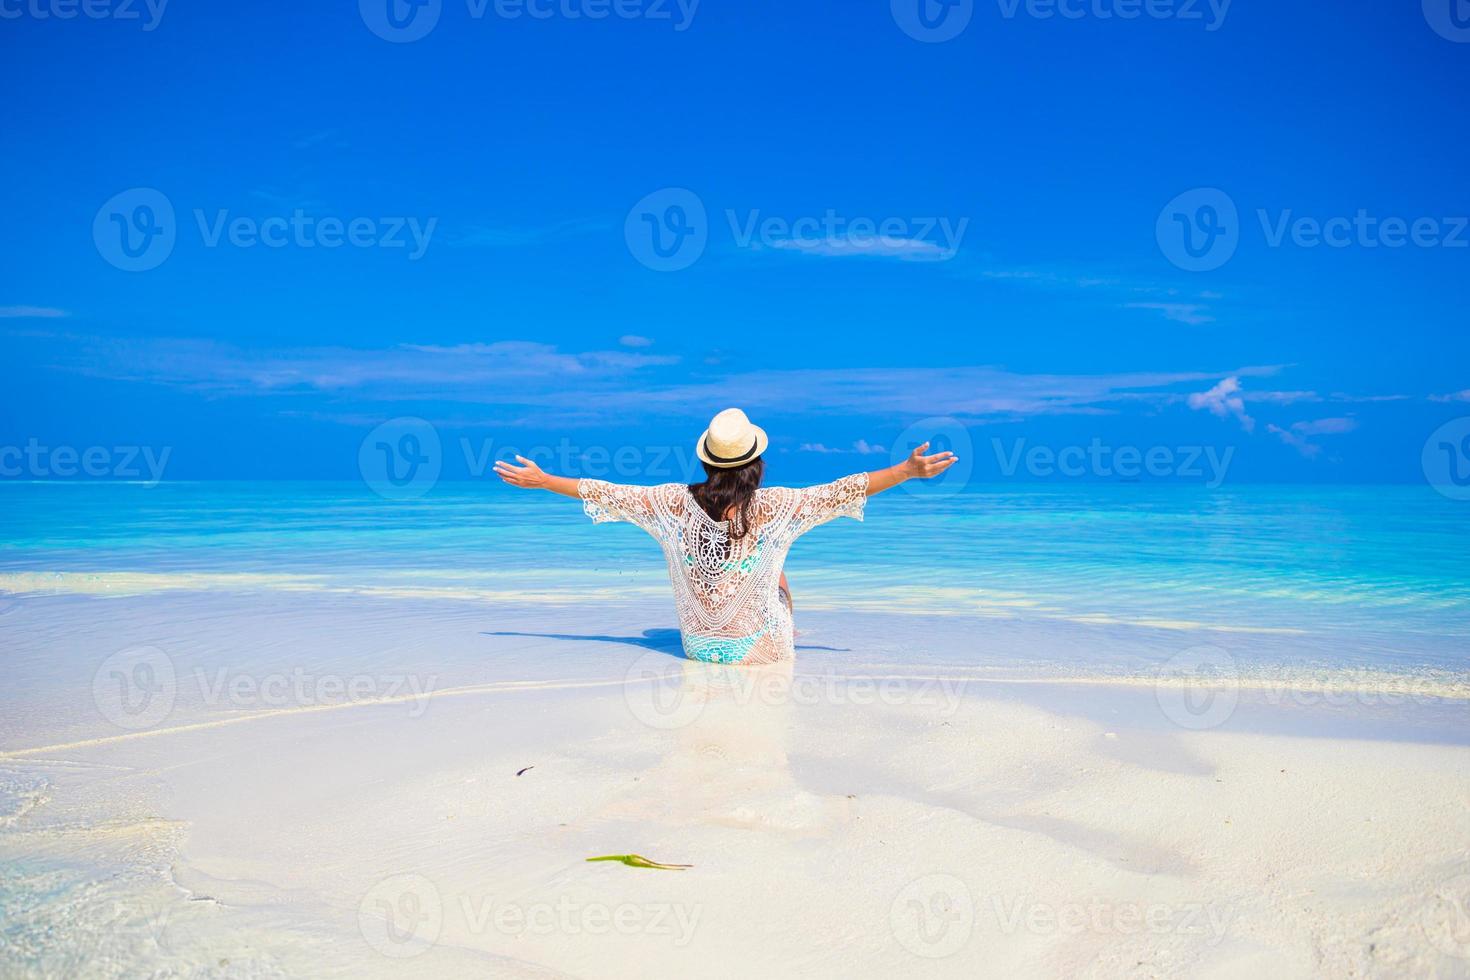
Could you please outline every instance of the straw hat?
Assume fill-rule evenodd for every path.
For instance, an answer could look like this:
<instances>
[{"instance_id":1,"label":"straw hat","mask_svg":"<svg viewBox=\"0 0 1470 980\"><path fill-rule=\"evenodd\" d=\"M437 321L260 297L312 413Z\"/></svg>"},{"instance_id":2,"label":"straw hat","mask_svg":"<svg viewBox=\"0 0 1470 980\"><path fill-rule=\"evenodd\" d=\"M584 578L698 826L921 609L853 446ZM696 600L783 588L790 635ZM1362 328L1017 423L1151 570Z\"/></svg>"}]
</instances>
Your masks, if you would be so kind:
<instances>
[{"instance_id":1,"label":"straw hat","mask_svg":"<svg viewBox=\"0 0 1470 980\"><path fill-rule=\"evenodd\" d=\"M767 449L768 437L764 430L752 424L744 412L737 408L729 408L716 415L697 443L696 454L701 461L718 468L734 468L745 464L760 456Z\"/></svg>"}]
</instances>

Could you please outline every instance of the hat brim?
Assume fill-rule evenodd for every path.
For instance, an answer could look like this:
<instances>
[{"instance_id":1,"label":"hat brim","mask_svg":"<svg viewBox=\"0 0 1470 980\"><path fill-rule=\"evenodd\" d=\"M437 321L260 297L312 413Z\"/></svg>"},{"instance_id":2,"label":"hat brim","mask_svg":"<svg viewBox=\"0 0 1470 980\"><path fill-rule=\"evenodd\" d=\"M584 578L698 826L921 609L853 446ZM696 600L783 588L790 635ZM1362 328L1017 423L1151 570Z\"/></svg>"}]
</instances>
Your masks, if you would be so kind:
<instances>
[{"instance_id":1,"label":"hat brim","mask_svg":"<svg viewBox=\"0 0 1470 980\"><path fill-rule=\"evenodd\" d=\"M717 468L734 468L745 465L762 456L768 447L768 438L766 432L758 426L751 426L755 436L755 447L752 453L736 461L718 461L710 457L705 449L709 433L708 428L703 432L696 443L696 455L702 462Z\"/></svg>"}]
</instances>

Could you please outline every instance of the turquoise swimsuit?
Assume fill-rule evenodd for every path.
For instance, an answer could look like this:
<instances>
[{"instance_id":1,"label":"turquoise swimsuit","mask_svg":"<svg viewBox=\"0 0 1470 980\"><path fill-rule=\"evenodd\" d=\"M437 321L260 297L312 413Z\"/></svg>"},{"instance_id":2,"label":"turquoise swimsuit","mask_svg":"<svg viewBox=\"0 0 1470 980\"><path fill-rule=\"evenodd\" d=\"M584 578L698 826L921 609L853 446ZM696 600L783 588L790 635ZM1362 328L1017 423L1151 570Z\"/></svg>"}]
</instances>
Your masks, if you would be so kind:
<instances>
[{"instance_id":1,"label":"turquoise swimsuit","mask_svg":"<svg viewBox=\"0 0 1470 980\"><path fill-rule=\"evenodd\" d=\"M751 652L760 636L764 635L765 627L755 633L742 637L709 637L694 635L681 631L683 647L687 658L707 663L724 664L737 664L742 662ZM757 563L760 557L764 536L759 536L752 552L738 562L724 561L721 572L728 572L737 567L743 573L748 573ZM694 558L686 554L683 559L687 567L694 567Z\"/></svg>"},{"instance_id":2,"label":"turquoise swimsuit","mask_svg":"<svg viewBox=\"0 0 1470 980\"><path fill-rule=\"evenodd\" d=\"M681 634L684 649L687 657L694 660L717 664L739 664L749 655L757 640L765 632L764 629L756 633L745 637L732 638L695 636L685 633Z\"/></svg>"}]
</instances>

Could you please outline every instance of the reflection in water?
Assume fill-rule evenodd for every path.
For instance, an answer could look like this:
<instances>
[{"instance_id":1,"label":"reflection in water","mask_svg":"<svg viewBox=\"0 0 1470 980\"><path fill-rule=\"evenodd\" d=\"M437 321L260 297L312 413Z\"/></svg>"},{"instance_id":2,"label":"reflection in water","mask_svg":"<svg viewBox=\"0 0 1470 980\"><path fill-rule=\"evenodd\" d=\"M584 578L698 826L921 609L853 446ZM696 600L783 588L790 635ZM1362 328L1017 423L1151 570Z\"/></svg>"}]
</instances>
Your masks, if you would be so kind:
<instances>
[{"instance_id":1,"label":"reflection in water","mask_svg":"<svg viewBox=\"0 0 1470 980\"><path fill-rule=\"evenodd\" d=\"M625 800L620 814L673 823L699 822L804 833L822 832L845 815L846 800L828 800L800 789L790 769L788 751L795 715L803 707L797 701L792 660L759 666L718 665L647 654L629 671L628 700L634 714L644 723L668 732L666 756L641 778L633 799Z\"/></svg>"}]
</instances>

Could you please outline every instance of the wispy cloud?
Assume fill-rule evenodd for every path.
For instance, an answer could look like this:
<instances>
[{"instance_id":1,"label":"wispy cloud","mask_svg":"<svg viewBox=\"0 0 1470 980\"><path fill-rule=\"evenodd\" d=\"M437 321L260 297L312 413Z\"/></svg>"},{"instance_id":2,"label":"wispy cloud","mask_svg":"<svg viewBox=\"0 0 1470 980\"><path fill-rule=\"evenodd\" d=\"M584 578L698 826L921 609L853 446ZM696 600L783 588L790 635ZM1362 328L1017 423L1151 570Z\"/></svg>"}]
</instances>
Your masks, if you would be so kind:
<instances>
[{"instance_id":1,"label":"wispy cloud","mask_svg":"<svg viewBox=\"0 0 1470 980\"><path fill-rule=\"evenodd\" d=\"M0 319L55 318L61 318L69 316L69 312L58 308L22 305L0 306Z\"/></svg>"},{"instance_id":2,"label":"wispy cloud","mask_svg":"<svg viewBox=\"0 0 1470 980\"><path fill-rule=\"evenodd\" d=\"M1357 429L1357 422L1349 417L1333 417L1292 423L1289 428L1283 428L1273 424L1267 424L1267 431L1277 436L1286 444L1293 447L1306 458L1315 458L1321 454L1322 446L1310 440L1315 436L1343 434Z\"/></svg>"},{"instance_id":3,"label":"wispy cloud","mask_svg":"<svg viewBox=\"0 0 1470 980\"><path fill-rule=\"evenodd\" d=\"M1428 399L1433 402L1443 403L1470 402L1470 389L1465 389L1460 391L1444 394L1431 394Z\"/></svg>"},{"instance_id":4,"label":"wispy cloud","mask_svg":"<svg viewBox=\"0 0 1470 980\"><path fill-rule=\"evenodd\" d=\"M1255 420L1247 414L1241 392L1242 388L1238 376L1231 376L1223 379L1206 391L1189 395L1187 401L1188 406L1193 409L1207 411L1220 418L1235 417L1246 432L1254 431Z\"/></svg>"},{"instance_id":5,"label":"wispy cloud","mask_svg":"<svg viewBox=\"0 0 1470 980\"><path fill-rule=\"evenodd\" d=\"M1155 310L1161 312L1166 319L1191 325L1200 325L1213 322L1215 318L1206 313L1207 307L1201 303L1161 302L1132 302L1124 304L1125 308L1136 309Z\"/></svg>"},{"instance_id":6,"label":"wispy cloud","mask_svg":"<svg viewBox=\"0 0 1470 980\"><path fill-rule=\"evenodd\" d=\"M1216 320L1211 311L1211 303L1223 299L1222 293L1211 290L1191 291L1169 283L1135 276L1074 270L1018 267L968 269L962 275L967 278L1034 288L1059 293L1073 293L1115 303L1121 308L1155 312L1168 320L1197 327Z\"/></svg>"},{"instance_id":7,"label":"wispy cloud","mask_svg":"<svg viewBox=\"0 0 1470 980\"><path fill-rule=\"evenodd\" d=\"M376 350L339 347L245 349L212 341L166 338L131 340L82 338L58 366L84 374L167 385L220 394L287 394L295 392L344 392L390 400L414 398L518 403L518 391L507 386L526 385L529 393L549 387L572 391L577 386L620 380L648 367L673 364L678 358L620 350L567 353L547 344L525 341L504 341L447 345L404 345Z\"/></svg>"},{"instance_id":8,"label":"wispy cloud","mask_svg":"<svg viewBox=\"0 0 1470 980\"><path fill-rule=\"evenodd\" d=\"M619 338L619 342L622 346L632 348L646 348L652 346L654 342L651 338L639 335L628 334Z\"/></svg>"},{"instance_id":9,"label":"wispy cloud","mask_svg":"<svg viewBox=\"0 0 1470 980\"><path fill-rule=\"evenodd\" d=\"M794 238L773 240L767 243L771 248L815 256L844 258L849 257L892 258L904 261L944 261L954 257L955 247L919 238L866 237L854 238L835 236L818 239Z\"/></svg>"},{"instance_id":10,"label":"wispy cloud","mask_svg":"<svg viewBox=\"0 0 1470 980\"><path fill-rule=\"evenodd\" d=\"M251 349L200 339L68 337L49 356L50 365L79 374L182 388L213 396L326 397L333 412L356 411L364 404L415 401L447 405L532 409L544 424L606 424L635 413L640 417L703 417L714 408L734 404L775 417L802 411L856 418L909 418L939 415L980 422L1054 415L1112 415L1141 403L1163 406L1183 402L1190 388L1220 378L1216 371L1122 372L1107 374L1023 374L992 366L796 368L725 373L717 366L683 366L677 357L634 348L572 352L541 343L511 340L445 345L408 344L383 348L330 347ZM1268 377L1280 370L1275 366L1244 366L1230 372L1230 378ZM321 402L291 407L325 409Z\"/></svg>"},{"instance_id":11,"label":"wispy cloud","mask_svg":"<svg viewBox=\"0 0 1470 980\"><path fill-rule=\"evenodd\" d=\"M834 447L829 447L821 443L803 443L798 447L798 451L812 452L822 454L841 454L880 455L889 452L883 445L871 444L860 438L848 448Z\"/></svg>"},{"instance_id":12,"label":"wispy cloud","mask_svg":"<svg viewBox=\"0 0 1470 980\"><path fill-rule=\"evenodd\" d=\"M974 420L1015 419L1039 415L1080 414L1112 414L1128 403L1144 401L1166 404L1183 397L1174 387L1212 380L1220 375L1206 372L1126 372L1096 375L1021 374L990 366L955 366L934 368L791 369L748 372L723 378L696 381L640 392L636 401L647 410L668 406L703 406L710 403L737 404L776 412L791 411L794 392L802 392L802 403L818 411L859 417L945 415ZM1276 366L1244 367L1232 373L1242 376L1275 374Z\"/></svg>"},{"instance_id":13,"label":"wispy cloud","mask_svg":"<svg viewBox=\"0 0 1470 980\"><path fill-rule=\"evenodd\" d=\"M1250 389L1241 391L1241 396L1248 403L1268 403L1278 405L1285 405L1297 403L1326 403L1367 404L1393 402L1409 400L1411 396L1400 394L1357 394L1341 392L1333 392L1325 394L1309 390L1264 390Z\"/></svg>"},{"instance_id":14,"label":"wispy cloud","mask_svg":"<svg viewBox=\"0 0 1470 980\"><path fill-rule=\"evenodd\" d=\"M1250 402L1261 402L1280 405L1284 405L1302 402L1320 402L1324 400L1323 396L1316 391L1304 390L1253 390L1241 390L1240 394L1243 399Z\"/></svg>"},{"instance_id":15,"label":"wispy cloud","mask_svg":"<svg viewBox=\"0 0 1470 980\"><path fill-rule=\"evenodd\" d=\"M974 271L973 277L988 280L1059 289L1089 290L1103 288L1129 288L1123 279L1116 276L1022 267L1018 268L985 268Z\"/></svg>"},{"instance_id":16,"label":"wispy cloud","mask_svg":"<svg viewBox=\"0 0 1470 980\"><path fill-rule=\"evenodd\" d=\"M1410 400L1411 396L1403 394L1385 394L1361 395L1338 392L1333 392L1325 399L1334 402L1357 403L1377 403L1403 401Z\"/></svg>"}]
</instances>

